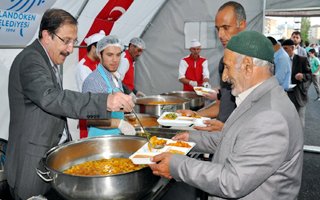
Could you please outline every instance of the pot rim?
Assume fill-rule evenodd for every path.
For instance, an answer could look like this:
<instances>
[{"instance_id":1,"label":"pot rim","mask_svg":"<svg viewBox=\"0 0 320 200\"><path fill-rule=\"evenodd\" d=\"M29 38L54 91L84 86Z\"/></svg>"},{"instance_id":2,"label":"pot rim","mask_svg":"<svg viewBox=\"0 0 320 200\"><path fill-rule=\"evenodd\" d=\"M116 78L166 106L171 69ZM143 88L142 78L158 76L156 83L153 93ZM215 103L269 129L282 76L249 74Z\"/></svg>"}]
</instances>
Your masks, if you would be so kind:
<instances>
[{"instance_id":1,"label":"pot rim","mask_svg":"<svg viewBox=\"0 0 320 200\"><path fill-rule=\"evenodd\" d=\"M103 135L105 136L100 136L87 138L83 138L68 142L54 147L47 151L46 155L39 161L42 163L40 163L45 169L57 174L60 175L75 177L80 178L103 178L108 177L119 176L137 172L143 170L147 170L148 168L148 166L141 169L129 172L116 174L108 175L85 176L79 175L75 175L67 174L52 168L48 166L47 162L46 162L49 156L61 149L65 148L73 144L81 143L85 141L95 140L109 138L115 138L120 137L141 139L145 140L147 143L147 139L146 138L132 135Z\"/></svg>"},{"instance_id":2,"label":"pot rim","mask_svg":"<svg viewBox=\"0 0 320 200\"><path fill-rule=\"evenodd\" d=\"M152 104L151 104L152 106L165 105L171 105L186 104L190 102L190 99L182 97L169 95L153 95L149 96L141 97L137 98L137 100L135 104L138 105L151 105L148 103L143 103L138 101L141 100L156 98L154 99L163 98L164 98L165 101L165 98L170 99L176 100L180 100L184 102L180 102L169 104L162 104L160 103L156 105Z\"/></svg>"}]
</instances>

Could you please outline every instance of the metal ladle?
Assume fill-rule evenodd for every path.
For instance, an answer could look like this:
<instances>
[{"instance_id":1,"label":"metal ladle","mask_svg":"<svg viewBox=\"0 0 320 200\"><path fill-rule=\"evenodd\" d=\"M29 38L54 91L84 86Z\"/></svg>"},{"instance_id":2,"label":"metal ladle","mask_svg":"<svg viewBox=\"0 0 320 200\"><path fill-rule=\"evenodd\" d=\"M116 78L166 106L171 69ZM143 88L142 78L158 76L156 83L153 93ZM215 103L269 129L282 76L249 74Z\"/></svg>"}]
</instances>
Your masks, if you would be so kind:
<instances>
[{"instance_id":1,"label":"metal ladle","mask_svg":"<svg viewBox=\"0 0 320 200\"><path fill-rule=\"evenodd\" d=\"M135 116L138 121L138 122L142 129L142 132L145 134L149 144L150 144L149 147L156 149L160 149L164 147L164 145L153 145L150 141L150 133L147 132L142 124L142 123L139 118L137 114L134 110L133 108L132 112Z\"/></svg>"}]
</instances>

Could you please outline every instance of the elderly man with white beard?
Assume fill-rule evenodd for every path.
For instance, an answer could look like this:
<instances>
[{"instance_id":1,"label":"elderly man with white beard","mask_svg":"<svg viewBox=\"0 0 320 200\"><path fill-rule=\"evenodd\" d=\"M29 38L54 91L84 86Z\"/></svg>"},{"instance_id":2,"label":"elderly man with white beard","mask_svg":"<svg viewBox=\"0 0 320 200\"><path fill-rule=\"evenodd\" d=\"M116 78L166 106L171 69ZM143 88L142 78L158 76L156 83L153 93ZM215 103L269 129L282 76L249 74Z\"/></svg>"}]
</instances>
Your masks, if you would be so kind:
<instances>
[{"instance_id":1,"label":"elderly man with white beard","mask_svg":"<svg viewBox=\"0 0 320 200\"><path fill-rule=\"evenodd\" d=\"M303 133L298 114L294 106L281 86L273 75L273 50L271 42L263 35L254 31L244 31L233 37L228 43L224 52L224 61L223 81L229 82L232 86L232 93L236 98L237 107L227 120L221 132L213 133L196 131L181 133L172 138L175 140L190 141L197 143L194 150L202 152L214 153L214 159L210 162L198 160L181 155L165 153L153 157L152 161L156 163L150 166L154 174L186 183L209 193L211 199L235 199L254 200L258 199L271 200L276 199L281 200L296 199L300 188L303 158Z\"/></svg>"}]
</instances>

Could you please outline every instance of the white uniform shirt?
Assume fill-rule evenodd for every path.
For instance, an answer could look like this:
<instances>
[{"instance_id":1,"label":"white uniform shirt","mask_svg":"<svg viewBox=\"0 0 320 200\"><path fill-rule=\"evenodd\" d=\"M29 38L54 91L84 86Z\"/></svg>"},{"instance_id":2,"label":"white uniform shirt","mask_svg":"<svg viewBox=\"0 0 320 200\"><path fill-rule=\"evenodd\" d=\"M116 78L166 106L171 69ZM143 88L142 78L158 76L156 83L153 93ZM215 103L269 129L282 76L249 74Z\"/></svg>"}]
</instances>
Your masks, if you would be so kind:
<instances>
[{"instance_id":1,"label":"white uniform shirt","mask_svg":"<svg viewBox=\"0 0 320 200\"><path fill-rule=\"evenodd\" d=\"M120 75L121 80L123 81L124 78L126 74L129 69L129 64L130 66L129 62L127 58L125 58L126 54L124 51L121 56L121 60L117 71Z\"/></svg>"},{"instance_id":2,"label":"white uniform shirt","mask_svg":"<svg viewBox=\"0 0 320 200\"><path fill-rule=\"evenodd\" d=\"M84 65L84 64L86 60L85 58L82 58L78 64L77 63L75 76L77 88L79 92L82 92L82 86L84 81L87 77L92 71L91 70L88 66Z\"/></svg>"}]
</instances>

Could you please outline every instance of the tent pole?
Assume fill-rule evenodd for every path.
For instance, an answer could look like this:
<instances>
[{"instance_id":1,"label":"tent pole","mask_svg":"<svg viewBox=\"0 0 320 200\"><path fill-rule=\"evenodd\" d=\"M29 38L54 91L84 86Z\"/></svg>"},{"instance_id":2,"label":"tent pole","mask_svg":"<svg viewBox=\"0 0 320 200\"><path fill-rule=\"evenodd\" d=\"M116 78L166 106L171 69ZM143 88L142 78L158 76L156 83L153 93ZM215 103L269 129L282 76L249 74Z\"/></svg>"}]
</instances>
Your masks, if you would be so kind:
<instances>
[{"instance_id":1,"label":"tent pole","mask_svg":"<svg viewBox=\"0 0 320 200\"><path fill-rule=\"evenodd\" d=\"M87 4L89 0L85 0L82 4L75 17L77 19L78 21L78 19L82 13Z\"/></svg>"},{"instance_id":2,"label":"tent pole","mask_svg":"<svg viewBox=\"0 0 320 200\"><path fill-rule=\"evenodd\" d=\"M141 39L145 33L151 25L151 24L157 15L159 14L160 10L162 10L162 9L167 2L169 0L165 0L162 4L161 6L151 19L150 21L146 26L140 36Z\"/></svg>"}]
</instances>

